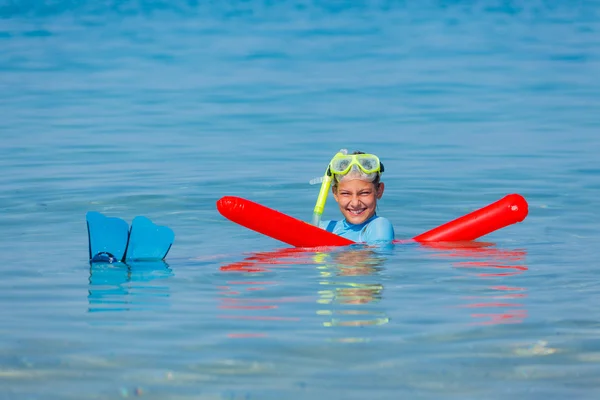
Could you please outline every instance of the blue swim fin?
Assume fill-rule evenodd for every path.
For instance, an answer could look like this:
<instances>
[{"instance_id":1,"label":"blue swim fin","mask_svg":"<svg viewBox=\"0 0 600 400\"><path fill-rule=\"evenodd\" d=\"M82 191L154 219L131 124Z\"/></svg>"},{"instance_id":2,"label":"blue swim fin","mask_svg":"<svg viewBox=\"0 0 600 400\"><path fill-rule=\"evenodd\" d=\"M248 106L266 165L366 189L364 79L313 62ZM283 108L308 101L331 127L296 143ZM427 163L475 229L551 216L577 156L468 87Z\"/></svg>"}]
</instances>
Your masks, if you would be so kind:
<instances>
[{"instance_id":1,"label":"blue swim fin","mask_svg":"<svg viewBox=\"0 0 600 400\"><path fill-rule=\"evenodd\" d=\"M129 242L126 251L125 262L136 261L152 261L161 260L165 258L173 243L174 239L174 232L169 228L165 226L159 226L155 224L148 218L141 216L136 216L132 222L129 238Z\"/></svg>"},{"instance_id":2,"label":"blue swim fin","mask_svg":"<svg viewBox=\"0 0 600 400\"><path fill-rule=\"evenodd\" d=\"M89 245L89 254L90 262L106 262L110 263L122 261L126 250L129 236L129 227L126 221L119 218L111 217L107 217L98 212L90 211L86 215Z\"/></svg>"}]
</instances>

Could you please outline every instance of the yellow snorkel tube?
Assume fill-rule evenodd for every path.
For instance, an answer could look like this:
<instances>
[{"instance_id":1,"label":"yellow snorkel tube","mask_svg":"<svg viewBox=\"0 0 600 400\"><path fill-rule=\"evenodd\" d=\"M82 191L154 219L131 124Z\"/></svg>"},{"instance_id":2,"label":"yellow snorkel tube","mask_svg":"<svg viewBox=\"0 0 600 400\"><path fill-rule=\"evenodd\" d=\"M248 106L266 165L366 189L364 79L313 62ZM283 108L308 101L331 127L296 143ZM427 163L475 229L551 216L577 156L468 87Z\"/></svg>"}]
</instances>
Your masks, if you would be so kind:
<instances>
[{"instance_id":1,"label":"yellow snorkel tube","mask_svg":"<svg viewBox=\"0 0 600 400\"><path fill-rule=\"evenodd\" d=\"M314 208L312 220L312 225L319 226L329 192L333 178L333 175L329 171L329 163L326 171L322 179L322 182L318 197ZM335 155L346 155L348 150L342 149Z\"/></svg>"}]
</instances>

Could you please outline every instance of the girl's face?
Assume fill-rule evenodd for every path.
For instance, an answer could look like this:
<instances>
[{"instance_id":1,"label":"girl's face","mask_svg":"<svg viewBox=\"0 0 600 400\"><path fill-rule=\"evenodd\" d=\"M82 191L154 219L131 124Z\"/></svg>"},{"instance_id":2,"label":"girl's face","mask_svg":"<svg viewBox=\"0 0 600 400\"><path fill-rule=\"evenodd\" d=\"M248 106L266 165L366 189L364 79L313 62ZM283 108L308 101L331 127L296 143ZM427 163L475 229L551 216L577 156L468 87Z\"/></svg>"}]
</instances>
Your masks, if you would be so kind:
<instances>
[{"instance_id":1,"label":"girl's face","mask_svg":"<svg viewBox=\"0 0 600 400\"><path fill-rule=\"evenodd\" d=\"M372 182L357 179L347 181L339 182L337 186L337 191L334 187L333 195L343 215L348 222L352 224L361 224L373 216L376 211L377 200L383 195L384 187L383 183L379 184L378 191Z\"/></svg>"}]
</instances>

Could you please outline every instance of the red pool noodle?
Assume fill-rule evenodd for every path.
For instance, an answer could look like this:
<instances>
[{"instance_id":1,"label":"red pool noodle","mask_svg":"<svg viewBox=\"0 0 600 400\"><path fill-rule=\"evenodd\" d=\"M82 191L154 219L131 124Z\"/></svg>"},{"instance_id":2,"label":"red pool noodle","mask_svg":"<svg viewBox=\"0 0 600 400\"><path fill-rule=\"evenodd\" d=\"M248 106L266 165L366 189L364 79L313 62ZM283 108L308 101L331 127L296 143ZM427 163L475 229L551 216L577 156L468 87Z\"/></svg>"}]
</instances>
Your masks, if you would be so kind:
<instances>
[{"instance_id":1,"label":"red pool noodle","mask_svg":"<svg viewBox=\"0 0 600 400\"><path fill-rule=\"evenodd\" d=\"M523 221L528 213L528 205L525 199L520 194L510 194L489 205L423 233L412 239L418 242L441 242L468 241L477 239L494 231L515 223Z\"/></svg>"},{"instance_id":2,"label":"red pool noodle","mask_svg":"<svg viewBox=\"0 0 600 400\"><path fill-rule=\"evenodd\" d=\"M217 208L221 214L230 220L247 228L296 247L312 247L343 246L356 243L350 240L326 231L310 224L246 199L232 196L226 196L217 201ZM526 200L518 194L511 194L487 206L428 231L413 238L416 242L438 242L471 241L514 223L523 221L528 213L528 206ZM395 240L396 243L403 243L407 241Z\"/></svg>"},{"instance_id":3,"label":"red pool noodle","mask_svg":"<svg viewBox=\"0 0 600 400\"><path fill-rule=\"evenodd\" d=\"M249 200L232 196L226 196L217 201L217 210L228 219L245 227L293 246L300 247L342 246L353 244L354 242L320 228Z\"/></svg>"}]
</instances>

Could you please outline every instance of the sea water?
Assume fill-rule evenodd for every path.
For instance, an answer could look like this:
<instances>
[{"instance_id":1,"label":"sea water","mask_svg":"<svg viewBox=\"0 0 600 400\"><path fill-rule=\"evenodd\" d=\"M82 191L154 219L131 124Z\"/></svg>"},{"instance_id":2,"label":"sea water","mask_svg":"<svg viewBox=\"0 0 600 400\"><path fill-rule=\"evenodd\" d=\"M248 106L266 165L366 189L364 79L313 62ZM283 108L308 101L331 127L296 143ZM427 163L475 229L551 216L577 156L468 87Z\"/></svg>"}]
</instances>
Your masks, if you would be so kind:
<instances>
[{"instance_id":1,"label":"sea water","mask_svg":"<svg viewBox=\"0 0 600 400\"><path fill-rule=\"evenodd\" d=\"M600 284L598 280L600 227L600 4L590 1L385 1L259 1L78 1L4 0L0 8L0 399L441 399L565 399L594 399L600 397ZM308 181L322 175L330 158L341 148L376 153L385 165L385 192L377 211L394 223L397 239L409 238L516 192L529 202L528 219L481 238L477 244L433 247L410 243L379 250L359 248L301 251L230 222L218 213L215 201L226 195L241 196L309 222L319 188ZM165 262L89 267L85 212L96 211L129 221L139 214L172 228L177 236ZM323 218L341 217L330 195Z\"/></svg>"}]
</instances>

